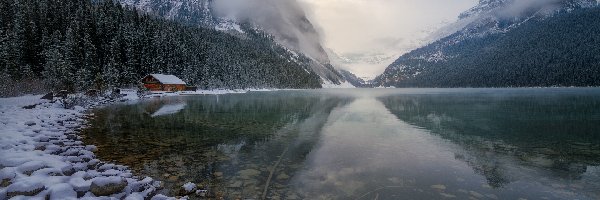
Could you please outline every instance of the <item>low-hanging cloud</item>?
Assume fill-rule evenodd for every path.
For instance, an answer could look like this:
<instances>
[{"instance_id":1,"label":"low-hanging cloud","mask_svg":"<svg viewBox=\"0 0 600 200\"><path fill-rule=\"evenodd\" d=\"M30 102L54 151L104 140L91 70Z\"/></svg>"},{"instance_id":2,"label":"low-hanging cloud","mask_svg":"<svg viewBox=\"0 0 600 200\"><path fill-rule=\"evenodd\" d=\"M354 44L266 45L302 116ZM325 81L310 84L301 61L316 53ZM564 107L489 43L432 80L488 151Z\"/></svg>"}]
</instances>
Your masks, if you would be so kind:
<instances>
[{"instance_id":1,"label":"low-hanging cloud","mask_svg":"<svg viewBox=\"0 0 600 200\"><path fill-rule=\"evenodd\" d=\"M506 6L501 8L496 14L500 17L507 18L516 17L520 17L529 12L534 11L532 12L543 11L550 11L558 7L557 4L565 0L511 0Z\"/></svg>"},{"instance_id":2,"label":"low-hanging cloud","mask_svg":"<svg viewBox=\"0 0 600 200\"><path fill-rule=\"evenodd\" d=\"M241 22L250 22L257 25L274 36L277 41L289 48L300 51L305 54L321 62L328 62L327 56L321 45L321 39L319 34L308 19L302 6L295 0L219 0L214 2L213 8L221 15L232 17Z\"/></svg>"}]
</instances>

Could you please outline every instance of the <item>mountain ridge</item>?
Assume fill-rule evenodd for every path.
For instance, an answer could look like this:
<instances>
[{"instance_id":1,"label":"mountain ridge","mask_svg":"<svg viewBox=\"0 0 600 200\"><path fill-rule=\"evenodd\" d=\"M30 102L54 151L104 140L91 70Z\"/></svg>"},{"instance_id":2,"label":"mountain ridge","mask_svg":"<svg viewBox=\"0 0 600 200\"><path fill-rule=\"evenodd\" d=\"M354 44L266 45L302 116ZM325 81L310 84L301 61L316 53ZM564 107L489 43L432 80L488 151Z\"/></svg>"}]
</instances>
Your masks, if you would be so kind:
<instances>
[{"instance_id":1,"label":"mountain ridge","mask_svg":"<svg viewBox=\"0 0 600 200\"><path fill-rule=\"evenodd\" d=\"M330 84L339 85L347 81L336 69L332 67L331 63L323 47L321 46L318 34L315 28L295 2L269 2L272 0L254 0L263 3L268 3L277 4L281 10L270 10L266 8L255 8L256 5L245 5L257 2L252 2L243 4L232 0L228 1L200 0L120 0L121 5L131 6L135 7L143 11L172 20L195 26L200 26L217 30L237 35L242 35L248 31L259 31L264 32L273 36L276 42L290 51L296 57L304 57L307 59L287 58L291 60L306 62L302 65L308 65L312 71L316 73L322 78L321 83L325 85ZM249 9L261 9L275 21L262 21L264 17L260 16L256 16L259 12ZM250 24L248 27L242 24ZM289 11L289 14L283 11ZM237 4L234 6L229 4Z\"/></svg>"},{"instance_id":2,"label":"mountain ridge","mask_svg":"<svg viewBox=\"0 0 600 200\"><path fill-rule=\"evenodd\" d=\"M571 86L567 83L547 81L529 82L525 81L523 77L517 77L506 74L513 73L525 74L522 76L534 76L530 73L542 73L545 69L541 65L553 64L549 63L544 64L538 60L536 64L528 63L527 59L551 59L546 55L530 53L531 58L523 58L519 56L532 51L543 51L545 48L533 49L517 44L521 48L517 49L504 46L512 40L519 40L523 37L531 37L522 31L526 30L541 35L544 31L554 31L565 34L569 31L554 27L548 27L546 23L552 23L563 18L572 18L572 14L582 10L598 8L598 2L594 0L575 0L557 1L541 4L532 4L513 9L516 1L504 0L481 0L479 4L461 15L460 20L469 20L464 27L453 33L434 42L403 55L388 67L383 74L377 77L374 81L377 86L414 87L484 87L488 86L499 87L546 86L558 85ZM495 79L486 74L495 70L503 70L507 72L493 72L502 77L513 76L514 80L503 79L506 83L476 80L466 81L472 77L488 77L490 81ZM549 36L542 36L553 39L554 43L569 40L568 35L562 35L560 39ZM512 64L507 65L505 60L498 60L501 55L505 59L521 59L520 63L511 61ZM551 47L558 52L568 53L570 49L565 49L560 46ZM565 22L569 26L582 31L586 31L576 24ZM568 62L563 59L554 62L564 65ZM522 67L540 68L534 72ZM539 43L533 38L529 38L526 42ZM541 39L543 45L552 46L549 42ZM492 70L493 66L502 66L506 69L496 69ZM580 23L585 23L596 20L592 18ZM508 10L513 11L510 16L506 14ZM586 39L595 36L581 36ZM471 55L479 55L480 57L468 57ZM583 86L588 83L576 83ZM504 56L506 54L516 54L511 56ZM590 27L595 27L593 22ZM489 60L481 60L485 57Z\"/></svg>"}]
</instances>

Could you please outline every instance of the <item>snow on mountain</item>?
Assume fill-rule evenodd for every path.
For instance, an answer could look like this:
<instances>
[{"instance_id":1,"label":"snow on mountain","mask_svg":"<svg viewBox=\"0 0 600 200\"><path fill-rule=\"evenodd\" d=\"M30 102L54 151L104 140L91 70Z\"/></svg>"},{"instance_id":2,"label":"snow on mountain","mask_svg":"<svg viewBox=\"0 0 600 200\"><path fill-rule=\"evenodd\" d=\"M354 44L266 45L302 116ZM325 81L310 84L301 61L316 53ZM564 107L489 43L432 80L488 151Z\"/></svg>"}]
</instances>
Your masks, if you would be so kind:
<instances>
[{"instance_id":1,"label":"snow on mountain","mask_svg":"<svg viewBox=\"0 0 600 200\"><path fill-rule=\"evenodd\" d=\"M594 7L600 4L598 0L480 0L478 4L472 8L460 14L458 21L450 24L431 34L428 40L432 41L429 45L416 49L402 56L389 66L383 74L377 78L378 83L394 82L398 81L411 79L422 73L424 69L422 64L415 63L434 63L443 62L461 55L456 52L451 51L452 47L460 45L464 42L479 38L484 38L495 35L503 35L531 21L542 21L559 13L566 12L571 12L576 9Z\"/></svg>"},{"instance_id":2,"label":"snow on mountain","mask_svg":"<svg viewBox=\"0 0 600 200\"><path fill-rule=\"evenodd\" d=\"M307 18L302 8L294 1L264 0L250 0L246 1L234 0L222 0L218 1L212 0L121 0L122 4L135 7L145 12L153 13L166 18L193 25L198 25L233 34L245 34L246 30L240 25L248 23L256 30L267 33L272 36L278 44L285 47L295 54L301 53L308 59L300 59L309 65L311 69L323 79L323 84L329 83L340 84L346 82L343 78L334 68L330 67L327 54L321 45L319 35L313 25ZM298 58L289 58L298 62Z\"/></svg>"},{"instance_id":3,"label":"snow on mountain","mask_svg":"<svg viewBox=\"0 0 600 200\"><path fill-rule=\"evenodd\" d=\"M360 78L364 80L371 80L377 75L382 72L378 70L386 66L390 63L394 61L399 55L390 53L382 53L346 54L341 55L337 53L331 49L327 49L327 53L332 64L337 68L341 70L351 71L354 73L360 74ZM346 75L345 77L347 80L348 78Z\"/></svg>"},{"instance_id":4,"label":"snow on mountain","mask_svg":"<svg viewBox=\"0 0 600 200\"><path fill-rule=\"evenodd\" d=\"M447 47L455 45L472 38L481 38L490 35L505 33L531 20L542 20L555 14L561 11L565 11L569 12L577 8L582 8L596 6L599 4L597 0L480 0L477 5L459 15L459 20L433 33L430 38L433 42L425 48L421 48L419 53L407 54L401 57L388 67L385 73L392 73L403 74L404 77L395 77L398 79L404 79L416 76L422 72L420 66L408 66L410 65L400 64L407 60L423 60L427 62L442 62L448 59L456 56L450 52L446 52Z\"/></svg>"}]
</instances>

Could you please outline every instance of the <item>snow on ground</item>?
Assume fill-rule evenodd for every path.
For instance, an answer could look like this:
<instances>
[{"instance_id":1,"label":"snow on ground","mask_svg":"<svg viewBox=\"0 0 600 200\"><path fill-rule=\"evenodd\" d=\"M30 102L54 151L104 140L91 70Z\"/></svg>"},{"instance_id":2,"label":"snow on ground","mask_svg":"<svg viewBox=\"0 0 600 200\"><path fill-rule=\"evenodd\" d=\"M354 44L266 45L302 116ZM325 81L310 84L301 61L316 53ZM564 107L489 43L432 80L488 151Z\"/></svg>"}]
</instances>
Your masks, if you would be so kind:
<instances>
[{"instance_id":1,"label":"snow on ground","mask_svg":"<svg viewBox=\"0 0 600 200\"><path fill-rule=\"evenodd\" d=\"M83 144L79 135L79 131L86 126L86 119L93 118L93 114L88 114L88 109L112 103L116 101L133 101L138 100L137 90L127 89L121 89L122 98L112 100L105 98L98 97L89 102L86 107L76 106L71 109L66 109L60 101L41 100L41 95L6 98L0 98L0 200L7 199L99 199L143 199L151 197L152 200L174 199L157 193L161 188L161 183L149 177L135 177L126 166L117 165L100 161L94 154L98 147ZM269 89L251 89L247 90L207 90L191 92L169 93L153 93L148 96L200 95L238 93L245 93L251 91L274 91ZM164 113L169 113L186 105L177 105L165 109ZM191 188L192 184L186 184L185 189ZM195 192L203 194L204 190L199 190Z\"/></svg>"},{"instance_id":2,"label":"snow on ground","mask_svg":"<svg viewBox=\"0 0 600 200\"><path fill-rule=\"evenodd\" d=\"M78 198L93 199L99 196L110 197L107 199L120 199L125 196L134 194L140 197L152 197L158 191L160 183L150 178L141 179L133 176L131 172L124 166L110 164L97 160L93 152L97 149L95 146L83 144L77 132L84 127L87 118L94 117L90 114L86 114L86 109L77 105L72 109L65 109L59 101L53 102L39 99L42 96L23 96L11 98L0 98L0 199L74 199ZM109 103L108 99L98 99L97 103ZM28 109L22 107L34 105L36 106Z\"/></svg>"}]
</instances>

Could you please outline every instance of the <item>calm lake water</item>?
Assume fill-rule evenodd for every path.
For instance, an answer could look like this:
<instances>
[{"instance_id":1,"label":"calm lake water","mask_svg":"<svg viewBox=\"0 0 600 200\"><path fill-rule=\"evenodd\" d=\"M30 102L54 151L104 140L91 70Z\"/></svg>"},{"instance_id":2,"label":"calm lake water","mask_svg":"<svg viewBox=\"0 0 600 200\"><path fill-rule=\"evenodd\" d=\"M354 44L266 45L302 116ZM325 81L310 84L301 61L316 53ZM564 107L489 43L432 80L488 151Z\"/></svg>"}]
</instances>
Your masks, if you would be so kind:
<instances>
[{"instance_id":1,"label":"calm lake water","mask_svg":"<svg viewBox=\"0 0 600 200\"><path fill-rule=\"evenodd\" d=\"M241 199L385 199L441 199L445 198L468 199L600 199L600 89L566 88L562 89L354 89L258 92L243 94L188 96L150 99L134 104L116 105L94 111L97 117L86 132L85 142L99 146L98 156L102 159L130 166L137 175L150 176L165 182L166 192L172 195L187 181L197 183L208 189L210 198Z\"/></svg>"}]
</instances>

